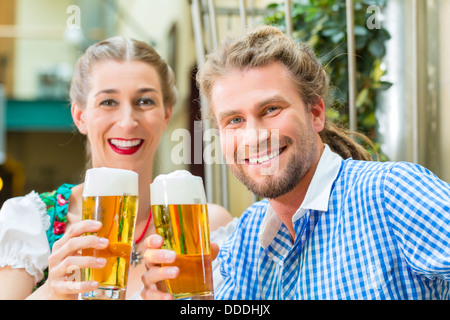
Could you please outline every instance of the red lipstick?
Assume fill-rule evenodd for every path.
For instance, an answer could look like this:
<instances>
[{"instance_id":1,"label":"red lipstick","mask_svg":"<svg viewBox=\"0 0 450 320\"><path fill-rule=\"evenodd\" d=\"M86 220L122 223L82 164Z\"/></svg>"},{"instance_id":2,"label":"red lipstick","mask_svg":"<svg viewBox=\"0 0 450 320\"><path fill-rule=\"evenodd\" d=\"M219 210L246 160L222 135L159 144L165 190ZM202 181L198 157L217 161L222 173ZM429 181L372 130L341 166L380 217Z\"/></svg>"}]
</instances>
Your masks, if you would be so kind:
<instances>
[{"instance_id":1,"label":"red lipstick","mask_svg":"<svg viewBox=\"0 0 450 320\"><path fill-rule=\"evenodd\" d=\"M115 152L122 155L131 155L135 153L140 149L143 144L144 140L140 139L128 139L114 138L112 139L108 139L108 143L114 152Z\"/></svg>"}]
</instances>

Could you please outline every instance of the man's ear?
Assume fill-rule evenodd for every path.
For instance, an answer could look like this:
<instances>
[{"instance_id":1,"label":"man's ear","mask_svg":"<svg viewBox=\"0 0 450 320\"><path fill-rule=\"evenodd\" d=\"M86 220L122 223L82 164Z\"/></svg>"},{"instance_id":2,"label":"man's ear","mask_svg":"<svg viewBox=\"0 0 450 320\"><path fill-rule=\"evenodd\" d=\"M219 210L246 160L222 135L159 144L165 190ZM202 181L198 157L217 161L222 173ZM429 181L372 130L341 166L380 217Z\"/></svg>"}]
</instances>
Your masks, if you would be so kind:
<instances>
[{"instance_id":1,"label":"man's ear","mask_svg":"<svg viewBox=\"0 0 450 320\"><path fill-rule=\"evenodd\" d=\"M87 134L87 130L86 126L85 121L84 109L80 107L78 103L72 103L71 108L71 112L73 120L80 133L85 134Z\"/></svg>"},{"instance_id":2,"label":"man's ear","mask_svg":"<svg viewBox=\"0 0 450 320\"><path fill-rule=\"evenodd\" d=\"M315 102L311 105L310 110L312 121L313 127L316 132L320 132L323 130L325 123L325 106L323 101L321 98L317 98Z\"/></svg>"}]
</instances>

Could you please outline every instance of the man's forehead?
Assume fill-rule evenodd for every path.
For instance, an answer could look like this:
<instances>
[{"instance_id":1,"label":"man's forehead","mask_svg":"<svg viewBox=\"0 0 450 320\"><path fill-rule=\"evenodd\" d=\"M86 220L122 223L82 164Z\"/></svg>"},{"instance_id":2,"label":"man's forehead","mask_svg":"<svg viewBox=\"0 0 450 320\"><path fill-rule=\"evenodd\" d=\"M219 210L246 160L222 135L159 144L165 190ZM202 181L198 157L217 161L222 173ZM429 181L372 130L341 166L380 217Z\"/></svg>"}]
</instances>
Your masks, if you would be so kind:
<instances>
[{"instance_id":1,"label":"man's forehead","mask_svg":"<svg viewBox=\"0 0 450 320\"><path fill-rule=\"evenodd\" d=\"M211 106L213 114L216 116L223 112L229 113L230 110L245 106L245 108L256 107L275 101L279 101L286 100L286 96L293 93L298 94L297 88L295 83L285 68L286 73L279 69L279 66L269 65L265 67L243 70L237 70L219 78L215 81L211 91Z\"/></svg>"}]
</instances>

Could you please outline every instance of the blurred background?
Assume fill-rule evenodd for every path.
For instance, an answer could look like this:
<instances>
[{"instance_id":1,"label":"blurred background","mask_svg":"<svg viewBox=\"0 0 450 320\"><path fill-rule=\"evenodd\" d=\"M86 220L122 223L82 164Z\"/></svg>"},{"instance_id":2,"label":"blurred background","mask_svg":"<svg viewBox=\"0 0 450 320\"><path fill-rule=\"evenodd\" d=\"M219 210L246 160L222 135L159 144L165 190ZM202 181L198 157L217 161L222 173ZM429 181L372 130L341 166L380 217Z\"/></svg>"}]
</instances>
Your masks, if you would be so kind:
<instances>
[{"instance_id":1,"label":"blurred background","mask_svg":"<svg viewBox=\"0 0 450 320\"><path fill-rule=\"evenodd\" d=\"M195 71L199 61L199 36L205 53L215 46L214 33L219 41L226 35L241 32L244 26L274 24L285 30L291 26L286 25L286 12L292 18L292 37L311 44L331 74L334 102L328 112L329 119L348 126L349 114L346 8L346 0L291 0L291 8L286 11L285 1L185 0L0 0L0 176L1 180L0 204L10 197L23 195L33 190L40 192L53 190L64 182L79 183L83 179L85 162L84 137L77 133L71 119L68 92L74 65L77 59L90 44L115 35L129 36L152 44L175 70L179 99L155 160L155 175L179 169L186 169L205 178L205 164L178 164L171 160L172 149L181 142L171 137L174 130L183 128L194 134L194 121L199 119L199 94L195 84ZM428 168L445 181L450 182L450 46L447 40L450 29L450 0L354 0L354 35L355 42L357 130L367 134L374 142L381 161L415 161ZM225 168L218 166L212 169L214 191L209 200L225 205L237 217L256 199ZM202 34L195 32L195 13L201 12ZM214 17L209 10L214 3ZM215 18L217 31L212 22L211 18ZM198 4L197 11L193 10L193 4Z\"/></svg>"}]
</instances>

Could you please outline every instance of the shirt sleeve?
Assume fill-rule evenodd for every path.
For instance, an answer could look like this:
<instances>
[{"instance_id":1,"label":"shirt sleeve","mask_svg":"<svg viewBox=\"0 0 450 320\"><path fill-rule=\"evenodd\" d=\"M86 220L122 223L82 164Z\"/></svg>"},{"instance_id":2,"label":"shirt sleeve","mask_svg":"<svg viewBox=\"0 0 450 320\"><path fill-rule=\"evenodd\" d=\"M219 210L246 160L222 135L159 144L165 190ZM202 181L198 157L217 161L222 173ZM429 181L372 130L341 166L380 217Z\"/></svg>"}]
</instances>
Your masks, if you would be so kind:
<instances>
[{"instance_id":1,"label":"shirt sleeve","mask_svg":"<svg viewBox=\"0 0 450 320\"><path fill-rule=\"evenodd\" d=\"M215 293L215 299L220 300L254 300L261 299L258 276L258 264L261 247L258 234L261 227L262 218L267 210L267 204L264 200L254 204L244 211L237 221L233 232L226 242L220 247L220 251L217 259L220 264L220 272L223 279L223 282Z\"/></svg>"},{"instance_id":2,"label":"shirt sleeve","mask_svg":"<svg viewBox=\"0 0 450 320\"><path fill-rule=\"evenodd\" d=\"M440 179L427 169L421 166L408 163L400 163L392 168L386 179L385 188L386 207L389 212L393 230L396 236L402 254L411 269L416 273L431 279L438 277L450 281L450 185Z\"/></svg>"},{"instance_id":3,"label":"shirt sleeve","mask_svg":"<svg viewBox=\"0 0 450 320\"><path fill-rule=\"evenodd\" d=\"M37 193L33 191L25 196L21 197L11 198L4 203L0 211L0 268L8 266L15 268L21 268L34 277L37 284L43 277L44 271L48 265L48 258L50 254L50 249L46 235L46 231L50 225L49 217L46 212L46 207Z\"/></svg>"},{"instance_id":4,"label":"shirt sleeve","mask_svg":"<svg viewBox=\"0 0 450 320\"><path fill-rule=\"evenodd\" d=\"M232 262L232 256L230 252L232 249L232 245L235 241L234 239L237 234L233 234L232 238L229 239L220 249L219 255L216 259L219 263L220 268L219 273L222 278L220 287L215 290L215 300L227 300L238 299L233 295L237 290L236 285L234 280L235 276L234 270Z\"/></svg>"}]
</instances>

